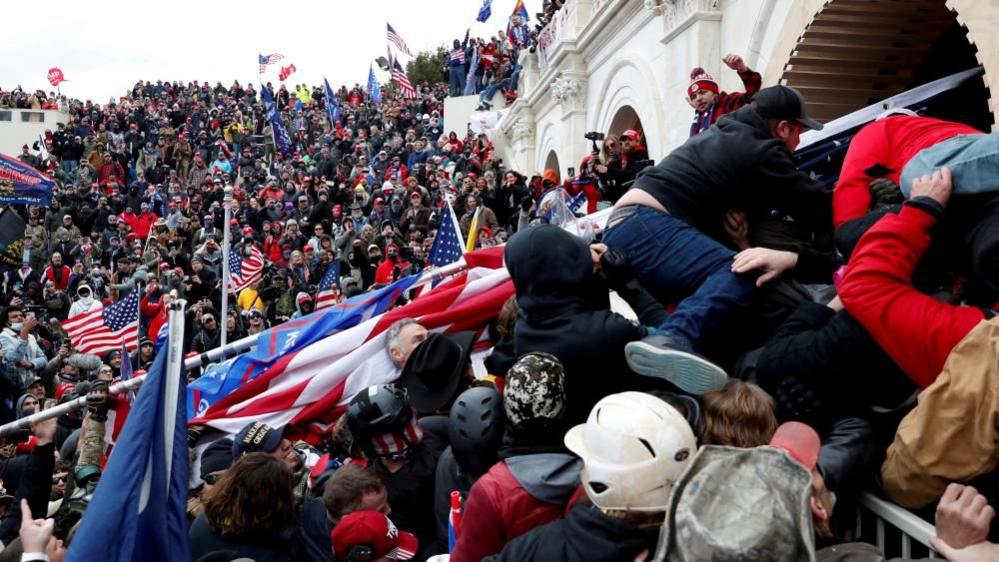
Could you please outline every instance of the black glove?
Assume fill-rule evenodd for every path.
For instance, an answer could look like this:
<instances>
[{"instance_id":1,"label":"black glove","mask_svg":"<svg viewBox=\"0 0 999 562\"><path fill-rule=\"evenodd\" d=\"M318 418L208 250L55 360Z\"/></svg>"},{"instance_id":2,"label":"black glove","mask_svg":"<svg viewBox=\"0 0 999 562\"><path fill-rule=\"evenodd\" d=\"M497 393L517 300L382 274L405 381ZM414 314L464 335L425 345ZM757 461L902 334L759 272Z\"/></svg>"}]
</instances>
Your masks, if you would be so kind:
<instances>
[{"instance_id":1,"label":"black glove","mask_svg":"<svg viewBox=\"0 0 999 562\"><path fill-rule=\"evenodd\" d=\"M904 202L904 197L897 183L887 178L877 178L870 182L869 187L871 198L871 209L876 209L887 206Z\"/></svg>"},{"instance_id":2,"label":"black glove","mask_svg":"<svg viewBox=\"0 0 999 562\"><path fill-rule=\"evenodd\" d=\"M91 418L97 421L104 422L107 420L107 413L109 408L108 393L108 385L106 381L102 380L96 380L91 383L89 390L86 393L86 400L87 406L91 414Z\"/></svg>"},{"instance_id":3,"label":"black glove","mask_svg":"<svg viewBox=\"0 0 999 562\"><path fill-rule=\"evenodd\" d=\"M634 275L629 261L625 253L616 249L608 249L600 258L600 272L611 288L616 289L626 285L634 279Z\"/></svg>"}]
</instances>

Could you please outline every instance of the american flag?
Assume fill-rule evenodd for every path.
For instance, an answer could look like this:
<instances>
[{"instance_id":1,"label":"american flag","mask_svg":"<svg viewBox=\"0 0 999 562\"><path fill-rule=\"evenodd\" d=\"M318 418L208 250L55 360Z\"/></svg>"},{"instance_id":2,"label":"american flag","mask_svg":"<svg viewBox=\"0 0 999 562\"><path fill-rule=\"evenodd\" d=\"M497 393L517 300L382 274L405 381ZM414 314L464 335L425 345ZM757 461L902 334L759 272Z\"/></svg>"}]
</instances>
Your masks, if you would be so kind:
<instances>
[{"instance_id":1,"label":"american flag","mask_svg":"<svg viewBox=\"0 0 999 562\"><path fill-rule=\"evenodd\" d=\"M395 45L399 50L399 51L412 57L412 54L401 37L396 32L390 24L386 23L387 27L387 35L388 41Z\"/></svg>"},{"instance_id":2,"label":"american flag","mask_svg":"<svg viewBox=\"0 0 999 562\"><path fill-rule=\"evenodd\" d=\"M396 321L403 318L417 318L423 326L434 331L452 332L481 329L496 316L507 299L515 293L508 271L502 265L502 246L465 255L471 270L447 281L403 307L399 307L295 351L283 354L272 366L190 420L191 424L205 424L228 433L236 433L250 421L261 421L273 427L289 426L287 436L318 442L342 413L353 396L371 385L392 382L400 373L385 350L385 331Z\"/></svg>"},{"instance_id":3,"label":"american flag","mask_svg":"<svg viewBox=\"0 0 999 562\"><path fill-rule=\"evenodd\" d=\"M230 292L235 293L249 286L261 282L264 259L263 255L255 245L251 245L250 256L245 258L241 255L241 251L230 251L229 256L230 286Z\"/></svg>"},{"instance_id":4,"label":"american flag","mask_svg":"<svg viewBox=\"0 0 999 562\"><path fill-rule=\"evenodd\" d=\"M258 55L259 69L259 73L262 74L266 71L266 67L271 64L273 64L285 58L284 56L278 53L267 55Z\"/></svg>"},{"instance_id":5,"label":"american flag","mask_svg":"<svg viewBox=\"0 0 999 562\"><path fill-rule=\"evenodd\" d=\"M398 84L402 93L404 98L411 99L416 98L417 94L410 82L404 70L396 59L392 68L391 77L392 81Z\"/></svg>"},{"instance_id":6,"label":"american flag","mask_svg":"<svg viewBox=\"0 0 999 562\"><path fill-rule=\"evenodd\" d=\"M98 355L117 348L124 342L125 349L130 351L138 348L139 296L139 289L131 289L125 298L107 307L80 314L62 323L74 347L78 352Z\"/></svg>"},{"instance_id":7,"label":"american flag","mask_svg":"<svg viewBox=\"0 0 999 562\"><path fill-rule=\"evenodd\" d=\"M457 262L462 256L464 252L462 237L454 211L450 205L446 205L448 217L443 217L434 240L429 256L429 260L433 266L440 267Z\"/></svg>"},{"instance_id":8,"label":"american flag","mask_svg":"<svg viewBox=\"0 0 999 562\"><path fill-rule=\"evenodd\" d=\"M317 310L337 304L336 297L332 290L334 286L338 286L340 271L340 262L337 260L331 264L319 282L315 308Z\"/></svg>"},{"instance_id":9,"label":"american flag","mask_svg":"<svg viewBox=\"0 0 999 562\"><path fill-rule=\"evenodd\" d=\"M465 52L463 47L459 47L452 50L449 56L450 61L455 62L455 61L464 64L466 59Z\"/></svg>"}]
</instances>

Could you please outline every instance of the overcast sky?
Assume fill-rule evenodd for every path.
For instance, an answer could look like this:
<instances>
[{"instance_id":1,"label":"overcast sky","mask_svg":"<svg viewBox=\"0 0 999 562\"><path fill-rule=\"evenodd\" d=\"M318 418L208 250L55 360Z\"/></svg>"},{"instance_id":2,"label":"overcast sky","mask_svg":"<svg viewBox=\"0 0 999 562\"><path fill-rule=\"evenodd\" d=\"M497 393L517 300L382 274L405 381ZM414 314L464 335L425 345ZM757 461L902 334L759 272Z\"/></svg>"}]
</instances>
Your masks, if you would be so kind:
<instances>
[{"instance_id":1,"label":"overcast sky","mask_svg":"<svg viewBox=\"0 0 999 562\"><path fill-rule=\"evenodd\" d=\"M414 53L462 37L471 24L473 36L490 36L505 26L516 0L493 0L492 16L484 25L474 21L483 0L320 0L316 2L232 0L106 0L81 3L75 0L56 0L48 2L20 1L5 3L3 11L6 24L0 47L0 78L3 88L52 89L47 81L48 68L60 67L68 81L59 86L68 96L104 102L111 96L120 96L139 80L221 81L228 87L235 78L244 85L258 79L257 54L281 53L287 58L279 64L295 64L297 71L287 82L317 84L324 74L333 86L366 82L369 62L386 53L385 21L389 21ZM523 0L533 22L543 0ZM272 65L262 79L277 83L278 66Z\"/></svg>"}]
</instances>

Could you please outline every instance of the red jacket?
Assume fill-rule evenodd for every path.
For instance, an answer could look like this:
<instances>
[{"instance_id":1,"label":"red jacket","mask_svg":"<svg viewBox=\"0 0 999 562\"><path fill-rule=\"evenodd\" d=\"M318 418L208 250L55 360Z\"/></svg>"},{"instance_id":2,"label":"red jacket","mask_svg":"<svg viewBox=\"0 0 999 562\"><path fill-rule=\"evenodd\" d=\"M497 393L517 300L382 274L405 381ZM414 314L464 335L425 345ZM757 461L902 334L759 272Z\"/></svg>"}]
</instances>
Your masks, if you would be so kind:
<instances>
[{"instance_id":1,"label":"red jacket","mask_svg":"<svg viewBox=\"0 0 999 562\"><path fill-rule=\"evenodd\" d=\"M407 261L401 260L394 262L386 258L377 267L375 275L375 284L386 285L395 281L394 276L394 271L397 266L401 272L410 265Z\"/></svg>"},{"instance_id":2,"label":"red jacket","mask_svg":"<svg viewBox=\"0 0 999 562\"><path fill-rule=\"evenodd\" d=\"M833 224L837 229L846 222L866 215L870 207L869 181L881 175L866 173L870 168L876 165L886 169L884 176L897 183L904 167L919 151L956 136L970 134L983 134L978 130L963 124L925 117L898 115L870 123L860 130L851 141L842 166L840 177L835 187L833 197Z\"/></svg>"},{"instance_id":3,"label":"red jacket","mask_svg":"<svg viewBox=\"0 0 999 562\"><path fill-rule=\"evenodd\" d=\"M60 274L57 279L54 266L50 264L43 272L43 276L47 281L52 281L57 291L66 291L68 287L71 275L71 271L69 267L65 265L58 266Z\"/></svg>"},{"instance_id":4,"label":"red jacket","mask_svg":"<svg viewBox=\"0 0 999 562\"><path fill-rule=\"evenodd\" d=\"M923 389L931 384L940 373L950 352L986 315L979 308L946 304L916 290L911 283L911 275L930 243L929 231L938 220L930 211L910 203L904 206L899 214L886 214L860 240L850 259L847 270L839 289L839 295L846 309L872 336L892 359Z\"/></svg>"},{"instance_id":5,"label":"red jacket","mask_svg":"<svg viewBox=\"0 0 999 562\"><path fill-rule=\"evenodd\" d=\"M539 500L519 483L505 461L496 464L474 484L464 505L461 523L461 533L450 558L451 562L477 562L487 556L500 552L509 541L531 530L561 518L566 508L566 502L549 503ZM576 488L571 487L562 490L567 501Z\"/></svg>"},{"instance_id":6,"label":"red jacket","mask_svg":"<svg viewBox=\"0 0 999 562\"><path fill-rule=\"evenodd\" d=\"M148 294L142 297L140 301L140 310L142 314L149 318L149 323L147 335L152 341L156 341L161 326L167 322L168 316L168 312L167 307L163 305L163 297L161 296L154 302L151 303Z\"/></svg>"}]
</instances>

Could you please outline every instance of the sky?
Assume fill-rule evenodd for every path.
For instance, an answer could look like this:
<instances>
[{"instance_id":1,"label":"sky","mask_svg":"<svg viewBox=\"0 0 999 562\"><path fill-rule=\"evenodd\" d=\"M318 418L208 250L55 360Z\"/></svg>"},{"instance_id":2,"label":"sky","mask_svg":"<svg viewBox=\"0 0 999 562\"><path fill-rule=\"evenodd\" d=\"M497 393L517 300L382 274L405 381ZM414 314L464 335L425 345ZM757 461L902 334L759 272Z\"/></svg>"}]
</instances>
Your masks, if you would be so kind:
<instances>
[{"instance_id":1,"label":"sky","mask_svg":"<svg viewBox=\"0 0 999 562\"><path fill-rule=\"evenodd\" d=\"M104 103L112 96L121 96L139 80L221 81L227 87L237 78L244 85L258 79L257 54L282 53L286 58L280 65L295 64L297 71L286 83L318 84L325 75L335 89L342 84L366 83L369 63L386 53L386 20L400 34L413 54L462 38L470 25L472 36L489 36L504 28L517 0L492 0L492 17L484 24L474 21L483 0L320 0L316 2L204 0L96 0L82 4L75 0L53 0L43 6L38 2L12 2L4 6L5 30L0 46L0 84L5 90L20 85L27 90L53 90L46 79L49 68L60 67L67 80L59 88L70 97ZM543 0L523 0L533 22ZM272 65L262 79L278 84L278 65ZM383 83L388 77L376 69L376 74ZM403 54L400 59L404 64L410 59Z\"/></svg>"}]
</instances>

